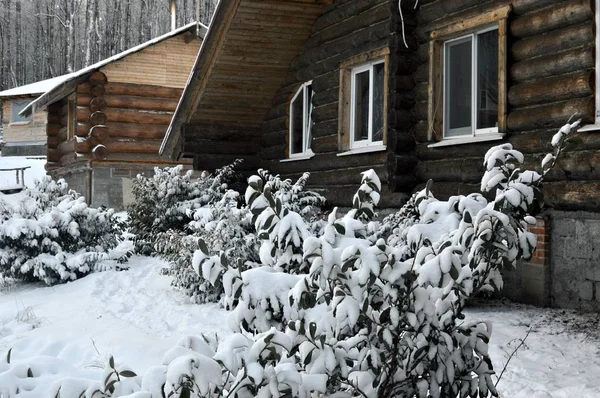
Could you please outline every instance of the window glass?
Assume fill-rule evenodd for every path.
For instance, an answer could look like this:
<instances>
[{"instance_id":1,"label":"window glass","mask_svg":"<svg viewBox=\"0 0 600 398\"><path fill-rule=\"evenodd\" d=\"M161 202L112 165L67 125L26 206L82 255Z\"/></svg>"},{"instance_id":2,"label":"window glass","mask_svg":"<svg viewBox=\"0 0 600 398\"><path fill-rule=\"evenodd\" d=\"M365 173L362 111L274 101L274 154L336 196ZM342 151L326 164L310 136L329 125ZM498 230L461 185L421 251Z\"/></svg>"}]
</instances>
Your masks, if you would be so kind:
<instances>
[{"instance_id":1,"label":"window glass","mask_svg":"<svg viewBox=\"0 0 600 398\"><path fill-rule=\"evenodd\" d=\"M496 127L498 119L498 35L496 30L480 33L477 37L478 68L477 79L477 96L477 129Z\"/></svg>"},{"instance_id":2,"label":"window glass","mask_svg":"<svg viewBox=\"0 0 600 398\"><path fill-rule=\"evenodd\" d=\"M384 63L380 63L373 66L373 112L372 141L383 141L383 131L384 125L383 121L384 115L383 116L384 108Z\"/></svg>"},{"instance_id":3,"label":"window glass","mask_svg":"<svg viewBox=\"0 0 600 398\"><path fill-rule=\"evenodd\" d=\"M369 134L369 79L370 71L367 70L362 72L355 74L354 81L354 102L354 141L369 140Z\"/></svg>"},{"instance_id":4,"label":"window glass","mask_svg":"<svg viewBox=\"0 0 600 398\"><path fill-rule=\"evenodd\" d=\"M295 154L303 152L303 118L304 98L302 92L296 96L291 105L291 126L290 153Z\"/></svg>"},{"instance_id":5,"label":"window glass","mask_svg":"<svg viewBox=\"0 0 600 398\"><path fill-rule=\"evenodd\" d=\"M313 111L312 100L313 94L312 85L308 85L305 92L306 96L306 102L305 107L308 111L306 119L305 136L305 152L311 148L312 136L312 128L313 124L312 117L312 109Z\"/></svg>"},{"instance_id":6,"label":"window glass","mask_svg":"<svg viewBox=\"0 0 600 398\"><path fill-rule=\"evenodd\" d=\"M466 134L470 134L471 121L472 91L472 39L469 37L459 41L452 42L447 45L446 60L446 110L447 136L454 136Z\"/></svg>"},{"instance_id":7,"label":"window glass","mask_svg":"<svg viewBox=\"0 0 600 398\"><path fill-rule=\"evenodd\" d=\"M11 123L28 122L32 120L32 116L24 117L18 114L32 101L13 101L12 104L11 119Z\"/></svg>"}]
</instances>

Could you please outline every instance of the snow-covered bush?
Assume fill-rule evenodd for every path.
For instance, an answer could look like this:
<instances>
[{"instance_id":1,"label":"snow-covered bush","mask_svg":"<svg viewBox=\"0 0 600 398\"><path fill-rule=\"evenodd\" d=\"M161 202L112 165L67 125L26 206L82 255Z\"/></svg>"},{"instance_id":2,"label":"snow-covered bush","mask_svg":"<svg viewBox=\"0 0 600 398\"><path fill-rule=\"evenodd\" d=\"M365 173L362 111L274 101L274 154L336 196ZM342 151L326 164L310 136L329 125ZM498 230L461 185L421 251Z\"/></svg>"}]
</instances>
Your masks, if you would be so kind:
<instances>
[{"instance_id":1,"label":"snow-covered bush","mask_svg":"<svg viewBox=\"0 0 600 398\"><path fill-rule=\"evenodd\" d=\"M98 261L109 257L107 253L118 245L124 226L112 209L92 208L85 203L85 199L70 189L64 180L54 181L49 177L45 177L33 187L25 191L27 198L17 208L0 202L0 273L5 277L26 280L41 280L48 284L52 284L76 279L94 270ZM124 259L129 255L124 252Z\"/></svg>"},{"instance_id":2,"label":"snow-covered bush","mask_svg":"<svg viewBox=\"0 0 600 398\"><path fill-rule=\"evenodd\" d=\"M501 288L500 268L515 265L518 259L531 257L536 238L526 229L536 221L530 214L540 199L543 176L569 143L569 134L579 126L577 122L563 127L553 142L556 151L544 160L542 174L518 168L524 157L509 144L498 145L486 153L484 161L486 171L482 179L482 194L451 197L447 202L434 199L431 184L415 195L399 213L386 219L396 221L396 226L379 228L371 222L380 186L373 172L364 173L361 188L354 201L355 209L340 218L333 212L319 234L314 234L298 214L282 206L258 176L252 177L246 194L263 244L260 251L263 268L241 271L227 266L222 281L233 308L231 322L247 332L258 333L254 338L281 333L292 340L278 345L277 364L285 364L295 376L297 391L325 391L351 397L444 397L497 395L491 377L494 372L487 348L492 326L484 322L463 323L462 309L465 299L485 288ZM244 362L244 372L235 379L241 384L253 386L267 368L279 365ZM199 270L207 280L218 280L219 259L200 252ZM301 375L321 376L324 385L306 387ZM237 393L239 397L254 396L258 391L253 387ZM277 388L260 390L266 396L277 396ZM245 334L236 334L230 339L249 339ZM294 280L298 280L285 298L285 292Z\"/></svg>"},{"instance_id":3,"label":"snow-covered bush","mask_svg":"<svg viewBox=\"0 0 600 398\"><path fill-rule=\"evenodd\" d=\"M197 179L192 178L192 171L183 172L183 166L161 168L155 168L153 176L147 177L139 174L133 183L132 190L134 201L128 208L130 219L131 232L135 235L136 248L138 252L145 254L154 253L154 246L158 234L169 231L184 231L191 220L191 212L221 199L229 184L233 183L239 176L233 169L242 161L238 160L218 170L214 174L204 173Z\"/></svg>"}]
</instances>

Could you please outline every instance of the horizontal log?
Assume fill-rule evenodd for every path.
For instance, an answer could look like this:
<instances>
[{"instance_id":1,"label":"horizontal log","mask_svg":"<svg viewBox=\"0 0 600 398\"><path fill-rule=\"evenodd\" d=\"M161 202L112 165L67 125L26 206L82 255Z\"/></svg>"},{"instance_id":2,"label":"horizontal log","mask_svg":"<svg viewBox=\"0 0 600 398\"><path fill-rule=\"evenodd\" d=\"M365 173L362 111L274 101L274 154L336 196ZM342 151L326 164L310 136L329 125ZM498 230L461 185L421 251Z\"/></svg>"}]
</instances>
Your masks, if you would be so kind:
<instances>
[{"instance_id":1,"label":"horizontal log","mask_svg":"<svg viewBox=\"0 0 600 398\"><path fill-rule=\"evenodd\" d=\"M117 108L125 108L146 110L165 111L174 112L177 106L179 100L175 98L146 97L142 96L112 95L105 95L104 98L108 107Z\"/></svg>"},{"instance_id":2,"label":"horizontal log","mask_svg":"<svg viewBox=\"0 0 600 398\"><path fill-rule=\"evenodd\" d=\"M287 131L283 130L264 134L260 137L260 143L261 147L265 147L282 144L286 142ZM336 139L337 141L337 136Z\"/></svg>"},{"instance_id":3,"label":"horizontal log","mask_svg":"<svg viewBox=\"0 0 600 398\"><path fill-rule=\"evenodd\" d=\"M167 126L169 125L172 118L173 112L148 111L120 108L112 108L108 107L105 112L107 119L112 122L143 124L155 124ZM100 124L107 124L105 123L97 123Z\"/></svg>"},{"instance_id":4,"label":"horizontal log","mask_svg":"<svg viewBox=\"0 0 600 398\"><path fill-rule=\"evenodd\" d=\"M569 73L586 70L594 68L595 61L594 54L594 49L590 42L589 46L560 53L552 53L548 55L522 61L512 64L510 71L511 78L518 82Z\"/></svg>"},{"instance_id":5,"label":"horizontal log","mask_svg":"<svg viewBox=\"0 0 600 398\"><path fill-rule=\"evenodd\" d=\"M573 0L562 3L559 3L551 7L544 8L534 12L515 18L510 25L510 32L513 37L521 38L544 33L562 27L579 24L588 21L593 21L594 14L593 11L593 0Z\"/></svg>"},{"instance_id":6,"label":"horizontal log","mask_svg":"<svg viewBox=\"0 0 600 398\"><path fill-rule=\"evenodd\" d=\"M567 75L545 78L529 82L515 85L510 88L508 95L509 104L513 106L524 106L570 99L580 97L590 96L594 94L594 74L590 71L572 73Z\"/></svg>"},{"instance_id":7,"label":"horizontal log","mask_svg":"<svg viewBox=\"0 0 600 398\"><path fill-rule=\"evenodd\" d=\"M338 152L339 147L338 146L338 135L329 135L331 136L317 137L313 138L311 147L314 153L325 153Z\"/></svg>"},{"instance_id":8,"label":"horizontal log","mask_svg":"<svg viewBox=\"0 0 600 398\"><path fill-rule=\"evenodd\" d=\"M361 173L369 169L370 168L358 167L350 168L322 171L311 172L308 181L308 186L315 185L321 186L334 185L354 185L358 189L360 185L362 177ZM388 172L386 166L377 166L372 168L376 173L382 182L388 181ZM292 174L284 174L285 178L289 178L295 181L304 173L296 173Z\"/></svg>"},{"instance_id":9,"label":"horizontal log","mask_svg":"<svg viewBox=\"0 0 600 398\"><path fill-rule=\"evenodd\" d=\"M563 125L568 119L574 115L583 119L585 123L592 121L594 114L595 106L593 97L585 97L548 104L516 109L508 114L507 123L509 130L514 131L522 131L534 129L551 128L557 128Z\"/></svg>"},{"instance_id":10,"label":"horizontal log","mask_svg":"<svg viewBox=\"0 0 600 398\"><path fill-rule=\"evenodd\" d=\"M415 169L415 175L419 181L427 181L430 179L436 182L478 183L483 175L484 171L483 163L481 158L478 157L474 158L459 158L420 162Z\"/></svg>"},{"instance_id":11,"label":"horizontal log","mask_svg":"<svg viewBox=\"0 0 600 398\"><path fill-rule=\"evenodd\" d=\"M256 154L260 149L259 141L254 140L234 139L225 141L205 140L198 139L192 140L184 139L182 152L184 156L188 154L193 155L208 154L212 153L217 154L234 154L238 155L251 154Z\"/></svg>"},{"instance_id":12,"label":"horizontal log","mask_svg":"<svg viewBox=\"0 0 600 398\"><path fill-rule=\"evenodd\" d=\"M80 137L87 137L89 130L92 127L86 122L78 122L76 128L76 135Z\"/></svg>"},{"instance_id":13,"label":"horizontal log","mask_svg":"<svg viewBox=\"0 0 600 398\"><path fill-rule=\"evenodd\" d=\"M83 153L88 153L90 150L90 142L87 140L83 140L80 138L73 138L66 141L60 143L58 148L61 154L64 155L72 152Z\"/></svg>"},{"instance_id":14,"label":"horizontal log","mask_svg":"<svg viewBox=\"0 0 600 398\"><path fill-rule=\"evenodd\" d=\"M212 171L230 164L237 159L243 159L242 163L238 168L238 170L249 170L256 171L260 166L260 159L255 155L246 155L242 157L241 156L231 155L206 154L204 155L194 157L193 166L195 171L196 170L204 171L202 170Z\"/></svg>"},{"instance_id":15,"label":"horizontal log","mask_svg":"<svg viewBox=\"0 0 600 398\"><path fill-rule=\"evenodd\" d=\"M593 42L595 38L592 24L579 24L581 25L569 26L541 35L534 36L515 41L510 47L513 62L561 52L583 46Z\"/></svg>"},{"instance_id":16,"label":"horizontal log","mask_svg":"<svg viewBox=\"0 0 600 398\"><path fill-rule=\"evenodd\" d=\"M76 152L72 152L62 155L60 158L59 164L62 167L69 165L76 162L78 160L78 156Z\"/></svg>"},{"instance_id":17,"label":"horizontal log","mask_svg":"<svg viewBox=\"0 0 600 398\"><path fill-rule=\"evenodd\" d=\"M106 147L110 153L143 153L156 154L158 157L158 153L162 140L133 140L129 141L119 140L113 140L115 139L109 141Z\"/></svg>"},{"instance_id":18,"label":"horizontal log","mask_svg":"<svg viewBox=\"0 0 600 398\"><path fill-rule=\"evenodd\" d=\"M337 153L315 154L315 156L308 160L299 162L290 162L280 163L281 158L262 162L262 166L274 172L292 174L292 173L313 172L327 170L355 167L363 167L366 169L385 165L387 168L388 151L376 152L352 155L350 156L337 156Z\"/></svg>"},{"instance_id":19,"label":"horizontal log","mask_svg":"<svg viewBox=\"0 0 600 398\"><path fill-rule=\"evenodd\" d=\"M318 186L309 185L307 189L313 190L323 195L331 206L348 207L352 207L352 199L357 190L358 186L353 184L351 185L340 185ZM382 187L380 199L378 206L379 209L388 208L398 208L405 204L409 197L408 194L403 193L391 192L388 186L384 183Z\"/></svg>"},{"instance_id":20,"label":"horizontal log","mask_svg":"<svg viewBox=\"0 0 600 398\"><path fill-rule=\"evenodd\" d=\"M167 128L165 125L147 124L126 123L122 123L110 121L107 125L110 137L149 139L160 139L164 138Z\"/></svg>"},{"instance_id":21,"label":"horizontal log","mask_svg":"<svg viewBox=\"0 0 600 398\"><path fill-rule=\"evenodd\" d=\"M106 75L102 72L98 71L95 71L89 76L88 80L89 82L92 86L97 85L103 85L107 84L108 80Z\"/></svg>"}]
</instances>

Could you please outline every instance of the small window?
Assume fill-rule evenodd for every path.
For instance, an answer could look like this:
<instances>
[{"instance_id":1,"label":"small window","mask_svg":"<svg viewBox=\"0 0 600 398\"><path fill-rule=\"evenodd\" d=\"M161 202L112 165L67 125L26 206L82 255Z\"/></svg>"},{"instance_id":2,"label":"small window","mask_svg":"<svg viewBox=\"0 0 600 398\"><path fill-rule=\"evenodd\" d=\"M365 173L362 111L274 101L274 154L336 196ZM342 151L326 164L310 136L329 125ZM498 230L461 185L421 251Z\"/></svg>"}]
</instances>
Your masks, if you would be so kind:
<instances>
[{"instance_id":1,"label":"small window","mask_svg":"<svg viewBox=\"0 0 600 398\"><path fill-rule=\"evenodd\" d=\"M466 36L444 42L444 138L452 138L498 132L498 31L497 26L489 29L479 31Z\"/></svg>"},{"instance_id":2,"label":"small window","mask_svg":"<svg viewBox=\"0 0 600 398\"><path fill-rule=\"evenodd\" d=\"M32 121L32 115L27 116L23 116L19 115L22 110L29 105L31 101L24 100L26 101L12 101L11 119L11 123L21 124L28 123Z\"/></svg>"},{"instance_id":3,"label":"small window","mask_svg":"<svg viewBox=\"0 0 600 398\"><path fill-rule=\"evenodd\" d=\"M352 93L351 97L350 126L351 148L363 147L373 145L383 145L384 127L384 62L381 60L352 69L351 89Z\"/></svg>"},{"instance_id":4,"label":"small window","mask_svg":"<svg viewBox=\"0 0 600 398\"><path fill-rule=\"evenodd\" d=\"M445 26L430 32L429 53L430 57L429 62L428 139L436 142L429 146L442 146L502 139L507 132L507 85L506 81L508 16L511 10L511 5L502 5L471 18L466 18L459 23Z\"/></svg>"},{"instance_id":5,"label":"small window","mask_svg":"<svg viewBox=\"0 0 600 398\"><path fill-rule=\"evenodd\" d=\"M313 110L312 99L313 93L312 86L312 82L307 82L300 87L290 102L289 129L289 158L293 158L302 157L313 154L311 149L312 133L312 128L313 124L311 115Z\"/></svg>"}]
</instances>

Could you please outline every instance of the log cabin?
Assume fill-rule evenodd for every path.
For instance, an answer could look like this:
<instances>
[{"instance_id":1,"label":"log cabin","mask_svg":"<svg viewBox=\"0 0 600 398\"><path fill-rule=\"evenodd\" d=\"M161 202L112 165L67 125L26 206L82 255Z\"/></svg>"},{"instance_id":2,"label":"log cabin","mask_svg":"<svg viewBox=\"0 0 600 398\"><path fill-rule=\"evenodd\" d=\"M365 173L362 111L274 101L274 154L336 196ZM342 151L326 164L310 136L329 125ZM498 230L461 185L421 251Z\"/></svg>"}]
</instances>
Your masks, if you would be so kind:
<instances>
[{"instance_id":1,"label":"log cabin","mask_svg":"<svg viewBox=\"0 0 600 398\"><path fill-rule=\"evenodd\" d=\"M18 114L28 105L46 91L68 78L68 75L57 77L21 86L6 90L0 92L0 100L2 108L2 139L4 143L1 154L3 156L23 156L34 155L45 156L47 151L46 146L46 135L47 111L41 111L29 116L22 116Z\"/></svg>"},{"instance_id":2,"label":"log cabin","mask_svg":"<svg viewBox=\"0 0 600 398\"><path fill-rule=\"evenodd\" d=\"M195 60L207 28L198 23L191 23L71 74L48 90L24 108L22 114L28 115L48 112L44 138L47 146L47 173L56 179L64 178L71 188L84 195L89 203L121 209L132 200L131 191L132 180L137 174L152 173L154 167L172 166L179 163L191 169L191 161L166 161L158 156L158 151Z\"/></svg>"},{"instance_id":3,"label":"log cabin","mask_svg":"<svg viewBox=\"0 0 600 398\"><path fill-rule=\"evenodd\" d=\"M320 191L335 205L349 206L360 179L359 172L372 167L383 181L381 208L399 207L409 195L432 179L434 192L439 198L479 191L483 155L490 146L509 142L526 155L526 167L535 167L550 148L550 138L571 116L580 117L587 126L579 131L584 144L565 156L545 183L546 207L534 231L538 236L538 249L533 259L506 276L509 295L534 304L600 310L600 249L594 246L600 236L600 88L595 83L600 73L600 37L599 20L600 0L317 0L221 0L159 152L169 160L193 158L194 168L212 170L240 157L246 159L245 172L261 167L292 178L311 171L310 188Z\"/></svg>"}]
</instances>

